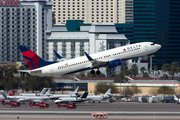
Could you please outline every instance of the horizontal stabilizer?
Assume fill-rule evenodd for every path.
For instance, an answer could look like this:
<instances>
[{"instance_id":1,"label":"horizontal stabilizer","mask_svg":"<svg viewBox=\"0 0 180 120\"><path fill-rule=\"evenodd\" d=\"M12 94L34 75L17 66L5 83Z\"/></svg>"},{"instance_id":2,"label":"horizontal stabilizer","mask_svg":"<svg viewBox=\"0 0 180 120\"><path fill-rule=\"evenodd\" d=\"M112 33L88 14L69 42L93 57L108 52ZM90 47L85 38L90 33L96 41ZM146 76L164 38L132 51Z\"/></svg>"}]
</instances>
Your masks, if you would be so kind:
<instances>
[{"instance_id":1,"label":"horizontal stabilizer","mask_svg":"<svg viewBox=\"0 0 180 120\"><path fill-rule=\"evenodd\" d=\"M58 59L62 59L64 57L62 57L54 50L53 50L55 54Z\"/></svg>"},{"instance_id":2,"label":"horizontal stabilizer","mask_svg":"<svg viewBox=\"0 0 180 120\"><path fill-rule=\"evenodd\" d=\"M31 71L29 70L18 70L18 72L22 72L29 73Z\"/></svg>"}]
</instances>

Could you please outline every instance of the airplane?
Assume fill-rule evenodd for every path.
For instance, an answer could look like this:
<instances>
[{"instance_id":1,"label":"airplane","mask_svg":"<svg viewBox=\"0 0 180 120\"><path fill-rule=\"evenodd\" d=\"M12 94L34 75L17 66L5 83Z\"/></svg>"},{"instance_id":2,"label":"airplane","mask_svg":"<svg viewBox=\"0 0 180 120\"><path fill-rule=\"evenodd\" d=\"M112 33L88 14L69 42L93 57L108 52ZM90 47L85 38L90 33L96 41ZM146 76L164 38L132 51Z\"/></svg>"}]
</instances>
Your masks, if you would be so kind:
<instances>
[{"instance_id":1,"label":"airplane","mask_svg":"<svg viewBox=\"0 0 180 120\"><path fill-rule=\"evenodd\" d=\"M94 101L92 102L95 103L95 101L99 101L100 104L100 101L105 100L106 100L112 97L111 94L111 89L110 87L104 95L97 95L91 96L93 95L90 96L89 94L86 98L86 100L90 102L90 101Z\"/></svg>"},{"instance_id":2,"label":"airplane","mask_svg":"<svg viewBox=\"0 0 180 120\"><path fill-rule=\"evenodd\" d=\"M44 95L47 89L48 88L43 88L41 92L39 93L22 93L18 95L20 96L40 96Z\"/></svg>"},{"instance_id":3,"label":"airplane","mask_svg":"<svg viewBox=\"0 0 180 120\"><path fill-rule=\"evenodd\" d=\"M176 95L173 95L174 99L177 103L178 105L180 103L180 99L177 98Z\"/></svg>"},{"instance_id":4,"label":"airplane","mask_svg":"<svg viewBox=\"0 0 180 120\"><path fill-rule=\"evenodd\" d=\"M20 45L19 48L30 70L17 70L20 72L25 72L35 76L52 76L57 77L65 75L67 75L86 70L90 70L91 69L90 73L93 74L100 74L99 68L102 67L107 67L112 68L121 65L121 61L142 56L149 55L157 51L162 47L158 44L154 44L153 42L141 42L139 43L138 43L127 45L120 47L96 53L88 55L85 51L85 56L83 56L63 61L64 62L59 62L55 61L51 62L50 61L46 61L41 58L26 47L24 45ZM95 73L94 69L96 69L97 67L97 71Z\"/></svg>"},{"instance_id":5,"label":"airplane","mask_svg":"<svg viewBox=\"0 0 180 120\"><path fill-rule=\"evenodd\" d=\"M76 90L74 92L67 94L50 94L49 98L50 97L52 99L56 99L64 97L76 97L77 95L77 91L78 93L79 86L77 86Z\"/></svg>"},{"instance_id":6,"label":"airplane","mask_svg":"<svg viewBox=\"0 0 180 120\"><path fill-rule=\"evenodd\" d=\"M68 97L60 98L54 102L58 105L57 106L61 104L59 103L77 103L81 102L86 101L86 98L88 94L87 90L86 92L85 90L84 94L79 97Z\"/></svg>"},{"instance_id":7,"label":"airplane","mask_svg":"<svg viewBox=\"0 0 180 120\"><path fill-rule=\"evenodd\" d=\"M16 89L12 89L12 90L9 94L9 96L14 96L16 91ZM1 94L0 96L0 100L3 100L4 98Z\"/></svg>"},{"instance_id":8,"label":"airplane","mask_svg":"<svg viewBox=\"0 0 180 120\"><path fill-rule=\"evenodd\" d=\"M50 100L51 98L47 96L43 95L45 96L9 96L3 91L5 90L0 90L0 92L3 96L5 100L8 100L18 102L24 102L28 101L37 102L41 102L46 100Z\"/></svg>"}]
</instances>

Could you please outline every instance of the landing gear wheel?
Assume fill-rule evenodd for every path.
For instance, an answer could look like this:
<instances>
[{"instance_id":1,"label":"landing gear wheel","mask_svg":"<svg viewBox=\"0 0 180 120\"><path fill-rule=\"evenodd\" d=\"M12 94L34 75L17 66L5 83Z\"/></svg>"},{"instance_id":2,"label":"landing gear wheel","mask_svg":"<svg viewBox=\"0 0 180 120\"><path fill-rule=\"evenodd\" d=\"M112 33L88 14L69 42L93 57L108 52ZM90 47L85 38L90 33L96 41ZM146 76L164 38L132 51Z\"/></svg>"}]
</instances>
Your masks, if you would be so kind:
<instances>
[{"instance_id":1,"label":"landing gear wheel","mask_svg":"<svg viewBox=\"0 0 180 120\"><path fill-rule=\"evenodd\" d=\"M90 71L91 74L95 74L95 71L93 70Z\"/></svg>"},{"instance_id":2,"label":"landing gear wheel","mask_svg":"<svg viewBox=\"0 0 180 120\"><path fill-rule=\"evenodd\" d=\"M101 73L98 69L96 72L97 76L98 75Z\"/></svg>"}]
</instances>

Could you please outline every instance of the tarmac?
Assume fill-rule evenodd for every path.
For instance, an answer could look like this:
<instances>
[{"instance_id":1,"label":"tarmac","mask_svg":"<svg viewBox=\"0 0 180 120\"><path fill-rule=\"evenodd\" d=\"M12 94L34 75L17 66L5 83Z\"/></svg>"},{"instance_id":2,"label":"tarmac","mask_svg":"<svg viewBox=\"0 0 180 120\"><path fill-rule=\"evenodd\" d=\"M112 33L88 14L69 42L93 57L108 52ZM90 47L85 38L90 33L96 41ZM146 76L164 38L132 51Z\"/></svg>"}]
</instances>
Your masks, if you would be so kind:
<instances>
[{"instance_id":1,"label":"tarmac","mask_svg":"<svg viewBox=\"0 0 180 120\"><path fill-rule=\"evenodd\" d=\"M77 104L77 108L75 109L71 109L71 110L64 107L59 108L51 101L47 101L50 106L49 108L41 109L37 106L30 107L28 104L29 103L23 104L19 107L14 108L8 105L2 106L4 105L0 104L0 120L18 120L16 119L23 120L91 120L96 119L90 115L93 113L102 112L107 112L108 114L108 119L111 120L179 120L180 118L180 106L179 104L171 103L147 103L127 102L118 102L110 103L106 102L98 103L88 103L86 102L82 104Z\"/></svg>"}]
</instances>

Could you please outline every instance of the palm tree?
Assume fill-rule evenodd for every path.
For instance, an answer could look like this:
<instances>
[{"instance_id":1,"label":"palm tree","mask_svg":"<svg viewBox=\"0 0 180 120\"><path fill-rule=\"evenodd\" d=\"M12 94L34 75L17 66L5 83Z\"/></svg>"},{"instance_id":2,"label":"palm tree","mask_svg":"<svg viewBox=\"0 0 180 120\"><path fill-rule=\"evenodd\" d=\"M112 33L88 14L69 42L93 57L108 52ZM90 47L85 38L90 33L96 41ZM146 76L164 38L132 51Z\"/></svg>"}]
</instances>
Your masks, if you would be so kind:
<instances>
[{"instance_id":1,"label":"palm tree","mask_svg":"<svg viewBox=\"0 0 180 120\"><path fill-rule=\"evenodd\" d=\"M21 76L21 78L22 82L21 80L22 88L22 94L24 91L24 84L25 78L24 80L25 74L24 72L20 72ZM27 68L24 66L20 66L19 69L21 70L25 70Z\"/></svg>"},{"instance_id":2,"label":"palm tree","mask_svg":"<svg viewBox=\"0 0 180 120\"><path fill-rule=\"evenodd\" d=\"M169 74L171 75L173 81L174 77L174 74L177 73L178 73L179 65L179 63L177 62L172 62L170 66L171 67L170 70Z\"/></svg>"},{"instance_id":3,"label":"palm tree","mask_svg":"<svg viewBox=\"0 0 180 120\"><path fill-rule=\"evenodd\" d=\"M159 74L158 70L158 66L156 65L155 64L153 71L155 71L155 81L157 77L157 81L158 79L158 72Z\"/></svg>"},{"instance_id":4,"label":"palm tree","mask_svg":"<svg viewBox=\"0 0 180 120\"><path fill-rule=\"evenodd\" d=\"M132 73L134 76L135 78L138 74L138 68L136 64L133 64L131 68L132 68Z\"/></svg>"},{"instance_id":5,"label":"palm tree","mask_svg":"<svg viewBox=\"0 0 180 120\"><path fill-rule=\"evenodd\" d=\"M166 71L167 73L170 69L170 65L169 64L165 64L161 67L163 68L161 69L164 73L164 75Z\"/></svg>"},{"instance_id":6,"label":"palm tree","mask_svg":"<svg viewBox=\"0 0 180 120\"><path fill-rule=\"evenodd\" d=\"M161 70L164 72L163 75L163 79L167 78L168 77L166 73L165 75L165 72L169 72L170 68L170 65L169 64L165 64L163 65ZM166 77L165 78L165 76L166 76Z\"/></svg>"},{"instance_id":7,"label":"palm tree","mask_svg":"<svg viewBox=\"0 0 180 120\"><path fill-rule=\"evenodd\" d=\"M144 77L144 71L146 70L145 67L141 67L141 69L140 69Z\"/></svg>"},{"instance_id":8,"label":"palm tree","mask_svg":"<svg viewBox=\"0 0 180 120\"><path fill-rule=\"evenodd\" d=\"M107 77L110 77L111 70L108 66L106 69Z\"/></svg>"}]
</instances>

